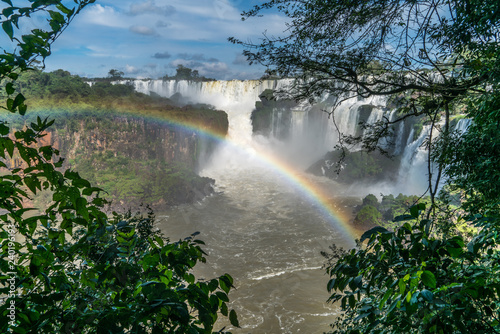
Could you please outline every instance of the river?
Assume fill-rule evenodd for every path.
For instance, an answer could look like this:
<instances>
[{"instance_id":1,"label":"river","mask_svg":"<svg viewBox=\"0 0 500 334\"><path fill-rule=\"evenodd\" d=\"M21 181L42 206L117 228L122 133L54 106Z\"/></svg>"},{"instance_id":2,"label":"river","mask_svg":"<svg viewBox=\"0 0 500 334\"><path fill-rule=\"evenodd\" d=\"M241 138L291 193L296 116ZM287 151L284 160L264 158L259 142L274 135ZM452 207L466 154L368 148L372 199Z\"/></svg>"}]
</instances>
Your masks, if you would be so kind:
<instances>
[{"instance_id":1,"label":"river","mask_svg":"<svg viewBox=\"0 0 500 334\"><path fill-rule=\"evenodd\" d=\"M208 279L227 273L233 276L236 289L230 292L231 307L237 312L241 329L230 328L227 320L219 322L220 327L227 326L234 333L321 333L329 330L329 326L339 312L338 306L325 303L329 296L326 287L329 279L323 267L326 259L319 253L333 244L346 248L354 247L353 234L346 225L353 206L345 203L345 190L330 179L308 175L303 170L313 161L327 151L324 140L318 136L315 143L297 146L301 151L288 150L296 146L253 136L250 116L260 93L283 82L214 82L202 83L147 81L134 81L135 90L146 93L153 92L168 97L178 92L196 102L207 103L227 112L229 121L229 133L201 170L201 175L216 179L216 193L192 205L181 206L162 213L158 216L159 227L173 240L186 237L194 232L200 232L199 238L206 243L207 263L196 266L195 273L198 278Z\"/></svg>"},{"instance_id":2,"label":"river","mask_svg":"<svg viewBox=\"0 0 500 334\"><path fill-rule=\"evenodd\" d=\"M244 149L224 144L201 174L216 179L216 194L206 198L191 206L180 206L162 214L159 218L160 228L174 240L185 237L194 232L200 232L199 238L206 243L205 250L208 254L207 263L196 267L197 277L209 279L225 273L232 275L237 289L230 292L231 306L238 313L241 329L231 329L233 333L321 333L329 330L329 325L339 311L338 307L325 302L329 295L325 287L329 279L323 268L325 260L319 252L327 251L329 245L334 244L344 247L353 247L352 238L345 232L337 218L325 213L320 202L307 194L303 187L282 170L275 168L249 148ZM332 199L338 187L332 180L305 175L301 176L331 192ZM333 199L339 206L339 210L349 211L349 207L344 207L339 199ZM221 321L221 326L228 324Z\"/></svg>"}]
</instances>

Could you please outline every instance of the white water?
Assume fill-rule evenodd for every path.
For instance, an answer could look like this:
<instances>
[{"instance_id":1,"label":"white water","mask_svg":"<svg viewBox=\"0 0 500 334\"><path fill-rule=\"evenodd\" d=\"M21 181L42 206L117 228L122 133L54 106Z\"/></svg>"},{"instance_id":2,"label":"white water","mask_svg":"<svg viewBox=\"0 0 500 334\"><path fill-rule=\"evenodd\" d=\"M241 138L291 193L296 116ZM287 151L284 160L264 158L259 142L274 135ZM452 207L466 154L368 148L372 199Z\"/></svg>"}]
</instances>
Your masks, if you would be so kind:
<instances>
[{"instance_id":1,"label":"white water","mask_svg":"<svg viewBox=\"0 0 500 334\"><path fill-rule=\"evenodd\" d=\"M328 330L339 307L325 303L329 296L326 289L328 278L322 268L325 260L319 253L328 250L329 245L334 244L348 248L353 246L353 240L344 233L335 217L323 215L319 203L308 198L300 184L294 183L284 171L263 157L273 153L266 138L253 138L250 117L259 94L267 88L276 88L279 82L236 81L199 83L150 81L146 82L136 81L136 90L147 93L151 91L167 97L179 92L194 102L207 103L227 112L229 120L229 140L214 153L211 161L200 173L216 180L217 194L204 199L195 205L178 207L164 213L160 220L160 228L173 239L184 237L196 231L202 232L199 237L207 243L204 248L208 253L208 264L196 267L196 277L212 278L227 272L234 277L236 289L229 294L231 305L238 314L242 329L230 329L235 333L320 333ZM331 180L318 179L318 183L331 189L331 196L340 195L334 190L339 187ZM220 326L227 325L227 321L221 321Z\"/></svg>"}]
</instances>

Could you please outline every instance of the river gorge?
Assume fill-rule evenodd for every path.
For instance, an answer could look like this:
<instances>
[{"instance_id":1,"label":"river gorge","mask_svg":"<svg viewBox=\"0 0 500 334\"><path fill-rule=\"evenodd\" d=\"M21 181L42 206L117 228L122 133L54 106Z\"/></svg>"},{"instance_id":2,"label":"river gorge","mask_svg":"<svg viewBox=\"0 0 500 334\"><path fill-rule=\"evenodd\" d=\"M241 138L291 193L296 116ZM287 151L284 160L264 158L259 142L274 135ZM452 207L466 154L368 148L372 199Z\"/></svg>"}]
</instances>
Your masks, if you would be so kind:
<instances>
[{"instance_id":1,"label":"river gorge","mask_svg":"<svg viewBox=\"0 0 500 334\"><path fill-rule=\"evenodd\" d=\"M237 312L241 328L232 328L229 322L219 322L235 333L319 333L327 331L340 310L339 306L328 303L327 283L329 279L324 270L325 258L320 254L333 245L349 249L368 226L353 224L355 213L365 195L423 194L427 186L427 152L424 146L430 127L417 118L398 123L391 130L391 134L381 145L392 158L363 155L355 145L351 154L339 167L335 148L339 140L338 132L356 137L369 132L361 123L373 125L382 120L394 120L397 116L396 101L378 98L355 98L342 102L333 114L329 114L336 99L326 95L313 104L276 97L274 93L288 87L290 80L211 81L145 80L122 80L114 83L117 90L124 90L134 98L131 106L127 97L113 98L104 94L97 111L79 102L77 110L69 112L59 105L53 108L39 107L37 115L54 117L56 121L40 145L52 145L61 151L68 167L76 168L82 175L107 192L115 209L135 209L142 203L154 206L158 227L173 241L197 232L206 245L207 263L196 266L196 277L209 279L226 273L233 275L236 289L230 293L231 307ZM468 122L463 119L453 122L457 129L466 129ZM134 95L133 91L149 95L150 99ZM12 122L21 127L25 119ZM98 93L98 83L91 83Z\"/></svg>"},{"instance_id":2,"label":"river gorge","mask_svg":"<svg viewBox=\"0 0 500 334\"><path fill-rule=\"evenodd\" d=\"M229 129L227 136L200 169L200 173L215 180L215 193L191 205L182 205L160 213L159 227L175 240L198 230L207 245L208 263L198 268L200 277L211 277L228 272L235 278L236 289L230 296L232 303L240 318L241 329L231 329L236 333L316 333L327 331L339 308L324 302L329 298L325 287L328 280L323 268L325 259L319 254L333 244L346 248L354 247L354 238L360 235L350 225L352 207L359 203L359 198L369 193L420 193L426 190L425 151L421 146L428 130L425 125L417 135L413 125L401 124L394 132L394 144L390 149L394 155L408 160L397 167L398 171L391 180L380 180L366 187L361 184L347 185L323 176L306 173L306 169L332 149L338 139L334 126L328 115L314 106L297 104L272 106L264 131L255 128L255 106L266 102L262 95L266 90L279 88L287 81L227 81L197 82L152 80L148 81L136 80L122 83L131 84L139 92L183 100L187 103L207 103L228 113ZM359 120L374 123L384 117L394 117L394 110L388 107L386 101L381 99L355 100L343 103L335 114L337 124L342 132L353 134L360 133Z\"/></svg>"}]
</instances>

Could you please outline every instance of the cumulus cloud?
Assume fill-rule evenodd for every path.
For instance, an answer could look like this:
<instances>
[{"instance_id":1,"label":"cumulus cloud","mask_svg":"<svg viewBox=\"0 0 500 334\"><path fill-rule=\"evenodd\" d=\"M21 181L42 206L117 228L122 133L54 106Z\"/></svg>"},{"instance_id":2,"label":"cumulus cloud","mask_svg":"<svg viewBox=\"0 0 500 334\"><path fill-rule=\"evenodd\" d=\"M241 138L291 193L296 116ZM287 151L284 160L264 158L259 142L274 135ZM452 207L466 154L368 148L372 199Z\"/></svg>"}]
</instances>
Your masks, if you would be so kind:
<instances>
[{"instance_id":1,"label":"cumulus cloud","mask_svg":"<svg viewBox=\"0 0 500 334\"><path fill-rule=\"evenodd\" d=\"M154 0L149 0L144 2L131 4L129 13L132 15L150 14L151 13L166 16L173 14L176 11L174 7L170 5L161 6L157 6Z\"/></svg>"},{"instance_id":2,"label":"cumulus cloud","mask_svg":"<svg viewBox=\"0 0 500 334\"><path fill-rule=\"evenodd\" d=\"M144 35L155 35L156 33L154 30L146 26L136 25L129 27L129 29L130 31L137 34Z\"/></svg>"},{"instance_id":3,"label":"cumulus cloud","mask_svg":"<svg viewBox=\"0 0 500 334\"><path fill-rule=\"evenodd\" d=\"M116 11L113 7L109 6L104 6L97 4L90 7L85 11L81 15L83 22L93 24L110 27L114 27L123 28L127 26L127 23L122 20L120 13Z\"/></svg>"},{"instance_id":4,"label":"cumulus cloud","mask_svg":"<svg viewBox=\"0 0 500 334\"><path fill-rule=\"evenodd\" d=\"M140 69L134 66L127 64L126 63L124 70L125 73L128 74L136 74L140 72Z\"/></svg>"},{"instance_id":5,"label":"cumulus cloud","mask_svg":"<svg viewBox=\"0 0 500 334\"><path fill-rule=\"evenodd\" d=\"M152 58L161 59L166 59L171 58L171 55L167 52L159 52L155 53L152 57Z\"/></svg>"}]
</instances>

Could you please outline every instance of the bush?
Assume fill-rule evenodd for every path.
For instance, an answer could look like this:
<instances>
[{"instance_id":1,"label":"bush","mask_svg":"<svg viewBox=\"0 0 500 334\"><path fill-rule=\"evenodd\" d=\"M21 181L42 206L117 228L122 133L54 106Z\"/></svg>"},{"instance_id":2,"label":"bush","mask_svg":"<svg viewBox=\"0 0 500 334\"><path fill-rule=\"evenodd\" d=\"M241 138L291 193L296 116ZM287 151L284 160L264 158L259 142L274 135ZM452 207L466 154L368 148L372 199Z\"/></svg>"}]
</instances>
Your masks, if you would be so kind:
<instances>
[{"instance_id":1,"label":"bush","mask_svg":"<svg viewBox=\"0 0 500 334\"><path fill-rule=\"evenodd\" d=\"M382 216L380 212L374 206L370 205L365 205L357 214L353 222L357 225L377 225L381 222Z\"/></svg>"}]
</instances>

